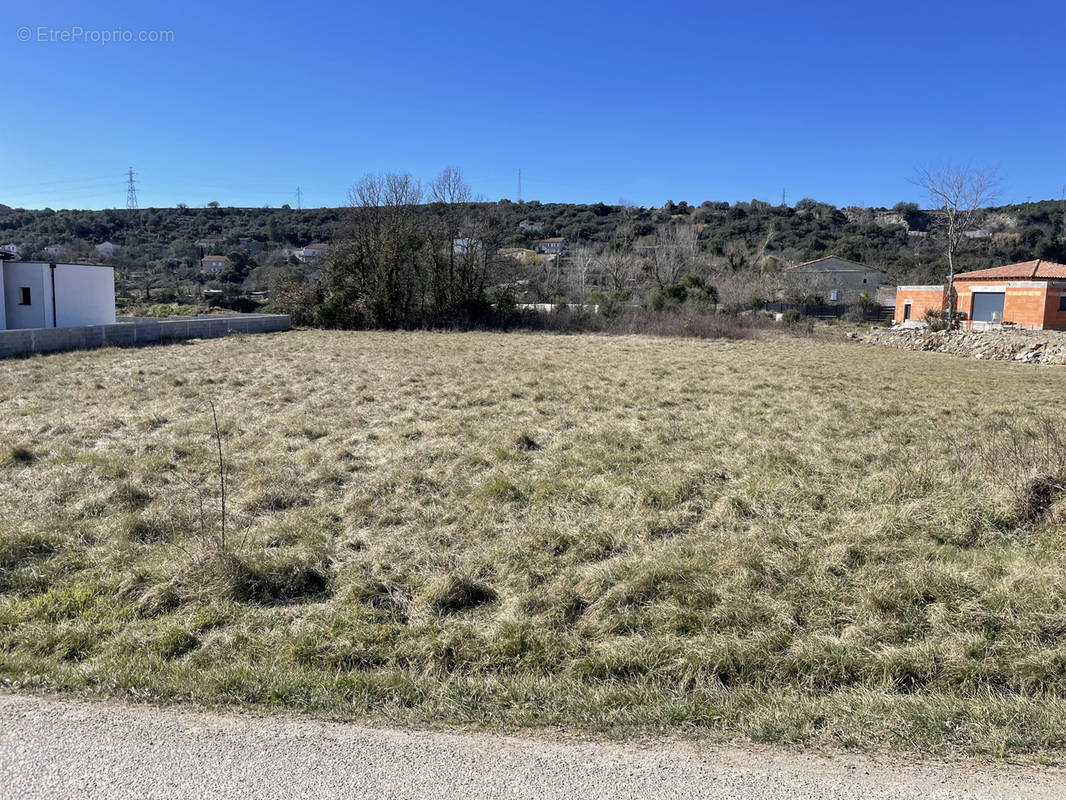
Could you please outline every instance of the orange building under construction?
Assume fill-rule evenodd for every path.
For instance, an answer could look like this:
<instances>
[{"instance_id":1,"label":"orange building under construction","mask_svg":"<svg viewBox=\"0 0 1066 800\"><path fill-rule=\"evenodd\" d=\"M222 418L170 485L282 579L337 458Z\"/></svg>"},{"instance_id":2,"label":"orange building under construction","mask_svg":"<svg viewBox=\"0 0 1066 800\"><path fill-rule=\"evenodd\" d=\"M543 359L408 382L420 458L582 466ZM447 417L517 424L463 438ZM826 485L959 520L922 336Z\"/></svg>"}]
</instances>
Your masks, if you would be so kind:
<instances>
[{"instance_id":1,"label":"orange building under construction","mask_svg":"<svg viewBox=\"0 0 1066 800\"><path fill-rule=\"evenodd\" d=\"M977 329L1002 326L1037 329L1066 329L1066 265L1040 260L1035 260L1010 265L962 273L955 276L956 308L964 328ZM922 320L928 311L944 311L947 307L947 286L898 286L895 314L896 323Z\"/></svg>"}]
</instances>

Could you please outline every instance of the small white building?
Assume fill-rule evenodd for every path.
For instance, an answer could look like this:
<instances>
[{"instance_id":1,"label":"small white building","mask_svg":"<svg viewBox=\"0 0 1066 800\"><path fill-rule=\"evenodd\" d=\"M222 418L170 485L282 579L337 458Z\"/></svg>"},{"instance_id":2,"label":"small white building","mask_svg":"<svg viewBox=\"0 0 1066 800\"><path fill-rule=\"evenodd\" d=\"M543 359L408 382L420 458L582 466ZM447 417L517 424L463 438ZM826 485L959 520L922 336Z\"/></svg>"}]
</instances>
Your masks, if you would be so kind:
<instances>
[{"instance_id":1,"label":"small white building","mask_svg":"<svg viewBox=\"0 0 1066 800\"><path fill-rule=\"evenodd\" d=\"M100 256L104 258L110 258L119 254L122 250L122 246L106 241L94 246L95 252Z\"/></svg>"},{"instance_id":2,"label":"small white building","mask_svg":"<svg viewBox=\"0 0 1066 800\"><path fill-rule=\"evenodd\" d=\"M14 256L18 256L20 253L20 248L15 244L11 243L0 246L0 250L1 250Z\"/></svg>"},{"instance_id":3,"label":"small white building","mask_svg":"<svg viewBox=\"0 0 1066 800\"><path fill-rule=\"evenodd\" d=\"M3 291L3 302L0 306L0 329L18 329L85 326L115 323L114 271L111 267L79 264L52 264L41 262L0 261Z\"/></svg>"},{"instance_id":4,"label":"small white building","mask_svg":"<svg viewBox=\"0 0 1066 800\"><path fill-rule=\"evenodd\" d=\"M325 243L311 243L295 251L297 258L303 262L312 264L318 261L329 249L329 245Z\"/></svg>"}]
</instances>

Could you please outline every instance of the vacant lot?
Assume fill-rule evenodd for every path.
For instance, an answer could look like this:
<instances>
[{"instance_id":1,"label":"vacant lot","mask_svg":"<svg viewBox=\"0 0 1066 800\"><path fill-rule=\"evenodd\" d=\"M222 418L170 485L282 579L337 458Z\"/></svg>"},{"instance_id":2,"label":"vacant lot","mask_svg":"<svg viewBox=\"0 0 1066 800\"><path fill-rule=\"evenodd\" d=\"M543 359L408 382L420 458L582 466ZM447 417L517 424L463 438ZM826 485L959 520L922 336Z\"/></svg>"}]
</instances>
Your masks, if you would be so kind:
<instances>
[{"instance_id":1,"label":"vacant lot","mask_svg":"<svg viewBox=\"0 0 1066 800\"><path fill-rule=\"evenodd\" d=\"M0 681L14 689L68 689L138 698L294 708L337 716L484 726L559 725L618 733L656 730L779 741L1043 756L1060 761L1066 753L1066 510L1058 500L1055 431L1042 428L1030 449L1027 428L1041 414L1061 414L1066 371L783 337L741 343L584 336L301 332L142 349L73 353L0 363ZM221 551L216 447L207 399L217 404L228 475L226 549Z\"/></svg>"}]
</instances>

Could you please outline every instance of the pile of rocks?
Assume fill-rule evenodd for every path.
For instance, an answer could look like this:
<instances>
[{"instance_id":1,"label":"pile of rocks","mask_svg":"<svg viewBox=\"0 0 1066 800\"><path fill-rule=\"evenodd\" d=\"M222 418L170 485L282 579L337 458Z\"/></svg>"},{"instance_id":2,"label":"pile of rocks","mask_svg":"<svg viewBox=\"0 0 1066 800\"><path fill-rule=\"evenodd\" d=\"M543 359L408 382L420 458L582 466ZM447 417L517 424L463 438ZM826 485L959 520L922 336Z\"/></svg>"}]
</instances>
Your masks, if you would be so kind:
<instances>
[{"instance_id":1,"label":"pile of rocks","mask_svg":"<svg viewBox=\"0 0 1066 800\"><path fill-rule=\"evenodd\" d=\"M923 329L898 328L875 328L860 338L864 342L895 347L903 349L940 352L991 360L1010 360L1029 363L1066 364L1066 332L1054 331L1035 331L1002 329L976 332L971 331L929 332Z\"/></svg>"}]
</instances>

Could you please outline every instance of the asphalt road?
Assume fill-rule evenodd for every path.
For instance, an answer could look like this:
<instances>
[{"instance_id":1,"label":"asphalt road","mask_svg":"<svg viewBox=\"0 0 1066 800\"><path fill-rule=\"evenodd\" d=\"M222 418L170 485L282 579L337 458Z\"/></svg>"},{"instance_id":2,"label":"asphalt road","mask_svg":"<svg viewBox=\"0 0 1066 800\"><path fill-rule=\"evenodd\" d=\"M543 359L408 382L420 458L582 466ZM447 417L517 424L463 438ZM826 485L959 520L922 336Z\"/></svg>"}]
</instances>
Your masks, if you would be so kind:
<instances>
[{"instance_id":1,"label":"asphalt road","mask_svg":"<svg viewBox=\"0 0 1066 800\"><path fill-rule=\"evenodd\" d=\"M844 755L834 757L684 743L626 744L554 741L541 735L535 738L393 730L322 722L285 716L226 714L0 695L0 797L5 798L315 798L392 798L444 800L451 798L642 798L812 799L951 798L1061 798L1066 796L1066 772L986 763L914 764Z\"/></svg>"}]
</instances>

